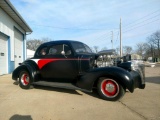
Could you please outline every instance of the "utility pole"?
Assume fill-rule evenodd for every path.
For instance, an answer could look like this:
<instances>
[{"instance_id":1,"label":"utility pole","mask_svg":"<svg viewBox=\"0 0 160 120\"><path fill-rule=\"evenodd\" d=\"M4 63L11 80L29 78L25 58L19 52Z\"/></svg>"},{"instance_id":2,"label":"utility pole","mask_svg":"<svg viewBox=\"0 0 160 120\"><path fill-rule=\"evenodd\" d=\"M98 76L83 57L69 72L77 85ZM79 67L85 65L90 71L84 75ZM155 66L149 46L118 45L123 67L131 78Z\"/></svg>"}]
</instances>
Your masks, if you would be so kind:
<instances>
[{"instance_id":1,"label":"utility pole","mask_svg":"<svg viewBox=\"0 0 160 120\"><path fill-rule=\"evenodd\" d=\"M122 41L121 28L121 17L120 19L120 56L121 58L123 54L122 47Z\"/></svg>"},{"instance_id":2,"label":"utility pole","mask_svg":"<svg viewBox=\"0 0 160 120\"><path fill-rule=\"evenodd\" d=\"M112 50L113 48L113 31L111 31L112 35L111 41L112 45Z\"/></svg>"}]
</instances>

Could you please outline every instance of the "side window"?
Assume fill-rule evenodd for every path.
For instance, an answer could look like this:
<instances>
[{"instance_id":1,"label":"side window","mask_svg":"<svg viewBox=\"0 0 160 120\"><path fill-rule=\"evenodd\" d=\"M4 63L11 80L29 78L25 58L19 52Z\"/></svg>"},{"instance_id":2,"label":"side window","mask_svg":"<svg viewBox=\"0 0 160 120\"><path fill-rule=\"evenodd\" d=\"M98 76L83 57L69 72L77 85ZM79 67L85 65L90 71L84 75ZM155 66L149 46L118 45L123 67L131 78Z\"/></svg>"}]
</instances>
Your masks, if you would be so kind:
<instances>
[{"instance_id":1,"label":"side window","mask_svg":"<svg viewBox=\"0 0 160 120\"><path fill-rule=\"evenodd\" d=\"M48 51L49 51L48 54L49 55L62 55L62 51L64 51L65 55L71 55L72 54L71 51L70 47L67 45L64 44L60 45L54 45L50 47Z\"/></svg>"},{"instance_id":2,"label":"side window","mask_svg":"<svg viewBox=\"0 0 160 120\"><path fill-rule=\"evenodd\" d=\"M63 51L63 46L61 45L54 45L49 48L49 52L48 55L61 55L62 49Z\"/></svg>"},{"instance_id":3,"label":"side window","mask_svg":"<svg viewBox=\"0 0 160 120\"><path fill-rule=\"evenodd\" d=\"M84 44L85 48L87 53L92 53L92 51L88 46Z\"/></svg>"},{"instance_id":4,"label":"side window","mask_svg":"<svg viewBox=\"0 0 160 120\"><path fill-rule=\"evenodd\" d=\"M56 49L52 47L49 49L49 51L48 55L53 55L57 54L57 49Z\"/></svg>"},{"instance_id":5,"label":"side window","mask_svg":"<svg viewBox=\"0 0 160 120\"><path fill-rule=\"evenodd\" d=\"M47 55L47 47L43 47L43 48L39 50L38 54L39 56L43 56Z\"/></svg>"}]
</instances>

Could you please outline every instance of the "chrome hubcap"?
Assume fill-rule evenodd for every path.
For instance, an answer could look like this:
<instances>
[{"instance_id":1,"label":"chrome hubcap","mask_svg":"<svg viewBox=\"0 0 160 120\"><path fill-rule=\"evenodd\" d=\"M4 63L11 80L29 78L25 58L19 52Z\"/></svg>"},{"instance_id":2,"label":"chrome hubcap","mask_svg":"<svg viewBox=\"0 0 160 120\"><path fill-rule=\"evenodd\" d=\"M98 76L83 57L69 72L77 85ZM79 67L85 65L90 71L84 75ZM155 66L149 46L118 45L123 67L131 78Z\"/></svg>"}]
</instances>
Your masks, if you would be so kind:
<instances>
[{"instance_id":1,"label":"chrome hubcap","mask_svg":"<svg viewBox=\"0 0 160 120\"><path fill-rule=\"evenodd\" d=\"M101 90L103 94L107 97L112 98L117 96L119 92L119 87L118 83L114 80L110 79L104 79L101 84Z\"/></svg>"},{"instance_id":2,"label":"chrome hubcap","mask_svg":"<svg viewBox=\"0 0 160 120\"><path fill-rule=\"evenodd\" d=\"M113 92L115 90L115 86L114 85L109 83L110 84L106 84L106 90L109 92Z\"/></svg>"}]
</instances>

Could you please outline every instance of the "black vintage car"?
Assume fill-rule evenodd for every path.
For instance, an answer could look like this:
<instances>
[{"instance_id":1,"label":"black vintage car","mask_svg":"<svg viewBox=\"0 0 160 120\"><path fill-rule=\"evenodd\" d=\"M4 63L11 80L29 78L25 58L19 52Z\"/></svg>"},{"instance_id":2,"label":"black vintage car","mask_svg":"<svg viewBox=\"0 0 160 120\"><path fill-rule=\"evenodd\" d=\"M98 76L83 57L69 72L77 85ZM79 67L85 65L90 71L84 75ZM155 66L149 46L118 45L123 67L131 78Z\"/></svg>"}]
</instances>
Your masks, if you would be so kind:
<instances>
[{"instance_id":1,"label":"black vintage car","mask_svg":"<svg viewBox=\"0 0 160 120\"><path fill-rule=\"evenodd\" d=\"M90 48L85 44L77 41L61 40L59 41L53 41L42 44L36 51L34 57L24 61L20 66L15 69L12 74L12 79L19 81L19 86L24 89L29 89L31 85L41 85L53 87L63 88L70 89L79 90L87 92L92 92L92 89L95 88L97 89L99 94L103 99L111 101L115 101L121 98L125 93L127 88L130 92L134 92L134 89L137 88L144 89L145 85L144 66L142 65L135 65L131 63L133 62L128 62L122 63L117 66L102 67L98 67L96 63L99 55L92 52Z\"/></svg>"}]
</instances>

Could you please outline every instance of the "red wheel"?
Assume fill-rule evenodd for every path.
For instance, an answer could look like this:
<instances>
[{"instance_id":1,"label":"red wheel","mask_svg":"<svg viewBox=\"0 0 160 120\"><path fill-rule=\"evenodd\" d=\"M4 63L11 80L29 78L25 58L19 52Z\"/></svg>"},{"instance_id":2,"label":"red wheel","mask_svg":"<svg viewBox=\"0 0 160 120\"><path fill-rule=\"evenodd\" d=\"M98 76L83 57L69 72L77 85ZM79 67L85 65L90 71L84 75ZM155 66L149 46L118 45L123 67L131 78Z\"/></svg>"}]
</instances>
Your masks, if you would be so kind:
<instances>
[{"instance_id":1,"label":"red wheel","mask_svg":"<svg viewBox=\"0 0 160 120\"><path fill-rule=\"evenodd\" d=\"M30 87L31 81L28 71L24 71L26 70L20 72L19 80L19 84L21 88L25 89L29 89Z\"/></svg>"},{"instance_id":2,"label":"red wheel","mask_svg":"<svg viewBox=\"0 0 160 120\"><path fill-rule=\"evenodd\" d=\"M119 86L117 82L111 79L104 79L101 83L101 90L104 95L108 97L112 97L111 98L116 96L119 92Z\"/></svg>"},{"instance_id":3,"label":"red wheel","mask_svg":"<svg viewBox=\"0 0 160 120\"><path fill-rule=\"evenodd\" d=\"M29 75L25 73L23 74L22 75L21 79L20 79L22 84L25 86L29 84Z\"/></svg>"},{"instance_id":4,"label":"red wheel","mask_svg":"<svg viewBox=\"0 0 160 120\"><path fill-rule=\"evenodd\" d=\"M106 100L113 101L115 101L119 99L123 96L125 92L123 86L122 88L121 84L119 84L116 80L108 78L101 78L98 82L98 92L101 97Z\"/></svg>"}]
</instances>

